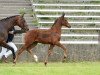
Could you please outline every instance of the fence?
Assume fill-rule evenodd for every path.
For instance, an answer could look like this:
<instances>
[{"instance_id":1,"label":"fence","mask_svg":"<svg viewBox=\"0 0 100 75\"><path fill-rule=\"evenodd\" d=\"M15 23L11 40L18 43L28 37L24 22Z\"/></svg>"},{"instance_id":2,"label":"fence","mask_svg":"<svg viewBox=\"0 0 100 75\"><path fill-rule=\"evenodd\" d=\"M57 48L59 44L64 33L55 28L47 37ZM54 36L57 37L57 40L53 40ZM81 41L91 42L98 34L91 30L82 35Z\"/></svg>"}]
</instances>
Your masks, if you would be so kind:
<instances>
[{"instance_id":1,"label":"fence","mask_svg":"<svg viewBox=\"0 0 100 75\"><path fill-rule=\"evenodd\" d=\"M69 20L67 21L71 24L72 28L68 29L63 27L62 30L62 37L60 42L68 49L68 60L71 61L82 61L86 60L92 61L96 61L100 60L100 55L99 39L98 37L100 36L99 34L100 28L100 4L92 3L83 3L81 2L77 3L73 2L75 3L69 3L51 4L46 3L44 4L40 4L32 3L33 9L34 14L35 12L35 16L39 25L37 26L42 29L46 29L50 28L54 21L57 17L61 16L62 12L65 12L66 15L64 16ZM39 58L40 61L43 61L47 53L48 47L48 45L40 44L34 48L36 49L32 52L35 52ZM63 53L60 48L56 47L55 46L54 51L53 55L50 58L50 60L55 61L60 61ZM30 55L25 52L26 53L23 53L21 60L24 59L28 61L29 59L30 61ZM19 45L22 44L24 43L15 43ZM16 38L19 36L15 37ZM23 36L22 37L23 39Z\"/></svg>"},{"instance_id":2,"label":"fence","mask_svg":"<svg viewBox=\"0 0 100 75\"><path fill-rule=\"evenodd\" d=\"M64 13L68 12L67 13L69 12L70 13L74 12L72 13L77 13L81 12L84 13L88 12L89 14L89 12L96 13L100 12L98 9L72 9L74 10L70 9L63 9L60 7L64 7L68 8L66 7L100 7L99 3L98 5L96 4L33 4L34 10L37 14L36 13L36 17L39 19L38 23L43 24L51 24L52 26L53 21L47 20L41 20L41 18L56 18L60 16L60 15L53 14L52 16L52 13L53 12L59 12L57 13L62 12L66 12ZM72 44L98 44L98 39L98 38L97 39L97 40L92 40L88 41L90 40L84 41L86 40L78 41L79 40L75 41L60 41L63 43L69 44L67 43ZM70 36L69 34L69 33L67 34L61 34L64 35L65 38L73 36L72 37L74 36L75 37L83 37L83 38L85 37L98 37L98 34L99 33L95 34L87 34L84 36L84 34L76 34L78 33L72 34L70 32ZM71 18L91 18L100 19L100 16L96 15L67 15L64 17ZM64 29L67 31L68 30L73 30L78 31L76 30L80 31L78 30L84 30L84 31L86 30L91 31L91 30L95 31L99 31L100 29L100 28L96 27L95 28L90 26L91 27L86 28L80 27L81 28L77 28L78 26L78 25L75 27L71 26L73 27L69 29L65 28L61 28ZM98 20L96 21L89 21L91 20L87 21L83 21L77 20L75 21L69 21L70 24L84 24L82 25L89 24L98 24L99 26L100 22ZM48 7L59 7L61 8L59 10L58 8L48 9ZM47 12L51 13L51 14L47 15L49 14L45 14L41 15L41 13L44 13ZM38 7L42 7L41 9ZM44 29L43 26L42 28Z\"/></svg>"},{"instance_id":3,"label":"fence","mask_svg":"<svg viewBox=\"0 0 100 75\"><path fill-rule=\"evenodd\" d=\"M84 5L81 1L80 3L69 3L51 4L47 3L43 4L33 3L33 7L35 14L37 18L38 24L39 22L39 27L42 29L48 29L48 27L50 27L54 22L55 18L59 17L64 11L66 13L65 17L68 18L69 23L71 24L72 28L68 29L69 28L62 28L62 34L61 43L63 43L66 47L67 49L68 47L68 56L69 60L74 61L93 60L92 61L96 60L100 60L100 54L97 53L100 53L99 46L99 42L98 40L100 28L99 23L100 25L99 19L100 21L100 17L99 13L100 13L99 7L100 9L100 4L90 3L86 4L85 2ZM51 59L54 60L56 59L54 58L60 58L58 57L63 55L61 54L60 53L59 48L56 48L53 50L57 50L53 52L58 55L53 55L55 56ZM42 51L44 49L48 49L46 48L40 49L41 47L40 45L39 50ZM40 56L42 55L40 54L39 54Z\"/></svg>"}]
</instances>

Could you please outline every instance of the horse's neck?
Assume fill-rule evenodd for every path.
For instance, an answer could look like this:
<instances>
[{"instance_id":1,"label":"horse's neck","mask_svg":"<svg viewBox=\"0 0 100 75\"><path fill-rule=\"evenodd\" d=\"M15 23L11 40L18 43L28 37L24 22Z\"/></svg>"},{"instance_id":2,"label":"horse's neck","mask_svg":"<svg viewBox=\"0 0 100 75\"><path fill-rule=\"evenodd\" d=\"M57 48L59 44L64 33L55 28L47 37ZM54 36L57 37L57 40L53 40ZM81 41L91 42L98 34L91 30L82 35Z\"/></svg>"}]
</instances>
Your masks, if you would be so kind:
<instances>
[{"instance_id":1,"label":"horse's neck","mask_svg":"<svg viewBox=\"0 0 100 75\"><path fill-rule=\"evenodd\" d=\"M15 24L14 20L13 19L10 23L8 19L7 23L8 22L5 26L5 27L8 31L13 28Z\"/></svg>"},{"instance_id":2,"label":"horse's neck","mask_svg":"<svg viewBox=\"0 0 100 75\"><path fill-rule=\"evenodd\" d=\"M63 27L59 24L56 24L52 26L51 29L54 33L55 31L56 33L61 34L61 27Z\"/></svg>"}]
</instances>

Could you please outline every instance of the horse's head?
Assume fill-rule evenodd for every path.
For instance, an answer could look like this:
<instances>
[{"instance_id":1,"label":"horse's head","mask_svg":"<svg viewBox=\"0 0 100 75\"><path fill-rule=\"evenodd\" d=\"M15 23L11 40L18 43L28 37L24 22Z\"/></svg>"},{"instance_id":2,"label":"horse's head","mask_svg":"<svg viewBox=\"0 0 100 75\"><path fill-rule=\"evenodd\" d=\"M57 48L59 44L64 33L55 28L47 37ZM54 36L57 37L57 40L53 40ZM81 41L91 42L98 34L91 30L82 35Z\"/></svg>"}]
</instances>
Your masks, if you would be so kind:
<instances>
[{"instance_id":1,"label":"horse's head","mask_svg":"<svg viewBox=\"0 0 100 75\"><path fill-rule=\"evenodd\" d=\"M23 29L23 30L28 31L29 29L27 24L24 18L23 19L23 15L20 16L20 14L17 18L17 25Z\"/></svg>"},{"instance_id":2,"label":"horse's head","mask_svg":"<svg viewBox=\"0 0 100 75\"><path fill-rule=\"evenodd\" d=\"M61 25L64 26L69 27L67 28L71 28L70 24L68 23L67 19L65 19L64 15L65 17L65 13L63 13L61 17L59 17L60 22L61 20Z\"/></svg>"}]
</instances>

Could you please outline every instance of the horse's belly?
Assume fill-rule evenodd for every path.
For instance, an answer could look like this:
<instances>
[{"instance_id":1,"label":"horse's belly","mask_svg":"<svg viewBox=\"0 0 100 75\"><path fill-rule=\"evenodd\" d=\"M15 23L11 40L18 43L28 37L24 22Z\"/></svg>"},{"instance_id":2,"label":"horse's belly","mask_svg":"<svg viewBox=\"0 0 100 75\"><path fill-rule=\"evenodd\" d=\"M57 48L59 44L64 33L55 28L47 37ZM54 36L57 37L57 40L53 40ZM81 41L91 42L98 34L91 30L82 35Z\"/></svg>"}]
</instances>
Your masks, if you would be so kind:
<instances>
[{"instance_id":1,"label":"horse's belly","mask_svg":"<svg viewBox=\"0 0 100 75\"><path fill-rule=\"evenodd\" d=\"M40 38L39 37L38 42L43 43L50 43L51 41L51 39L45 38Z\"/></svg>"}]
</instances>

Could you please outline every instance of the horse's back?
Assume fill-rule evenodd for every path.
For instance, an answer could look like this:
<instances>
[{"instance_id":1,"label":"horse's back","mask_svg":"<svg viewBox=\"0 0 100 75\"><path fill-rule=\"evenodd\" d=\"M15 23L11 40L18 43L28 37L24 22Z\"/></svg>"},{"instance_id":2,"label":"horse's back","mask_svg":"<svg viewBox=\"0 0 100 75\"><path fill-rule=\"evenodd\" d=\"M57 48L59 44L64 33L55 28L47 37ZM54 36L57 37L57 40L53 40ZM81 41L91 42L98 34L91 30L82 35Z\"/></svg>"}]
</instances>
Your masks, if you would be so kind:
<instances>
[{"instance_id":1,"label":"horse's back","mask_svg":"<svg viewBox=\"0 0 100 75\"><path fill-rule=\"evenodd\" d=\"M25 33L25 37L24 40L25 38L25 43L31 41L29 42L33 42L37 41L39 36L47 31L48 30L38 29L35 29L27 31L26 35Z\"/></svg>"},{"instance_id":2,"label":"horse's back","mask_svg":"<svg viewBox=\"0 0 100 75\"><path fill-rule=\"evenodd\" d=\"M41 34L41 33L45 31L42 29L32 29L34 30L30 30L26 32L25 39L32 38L34 38Z\"/></svg>"}]
</instances>

